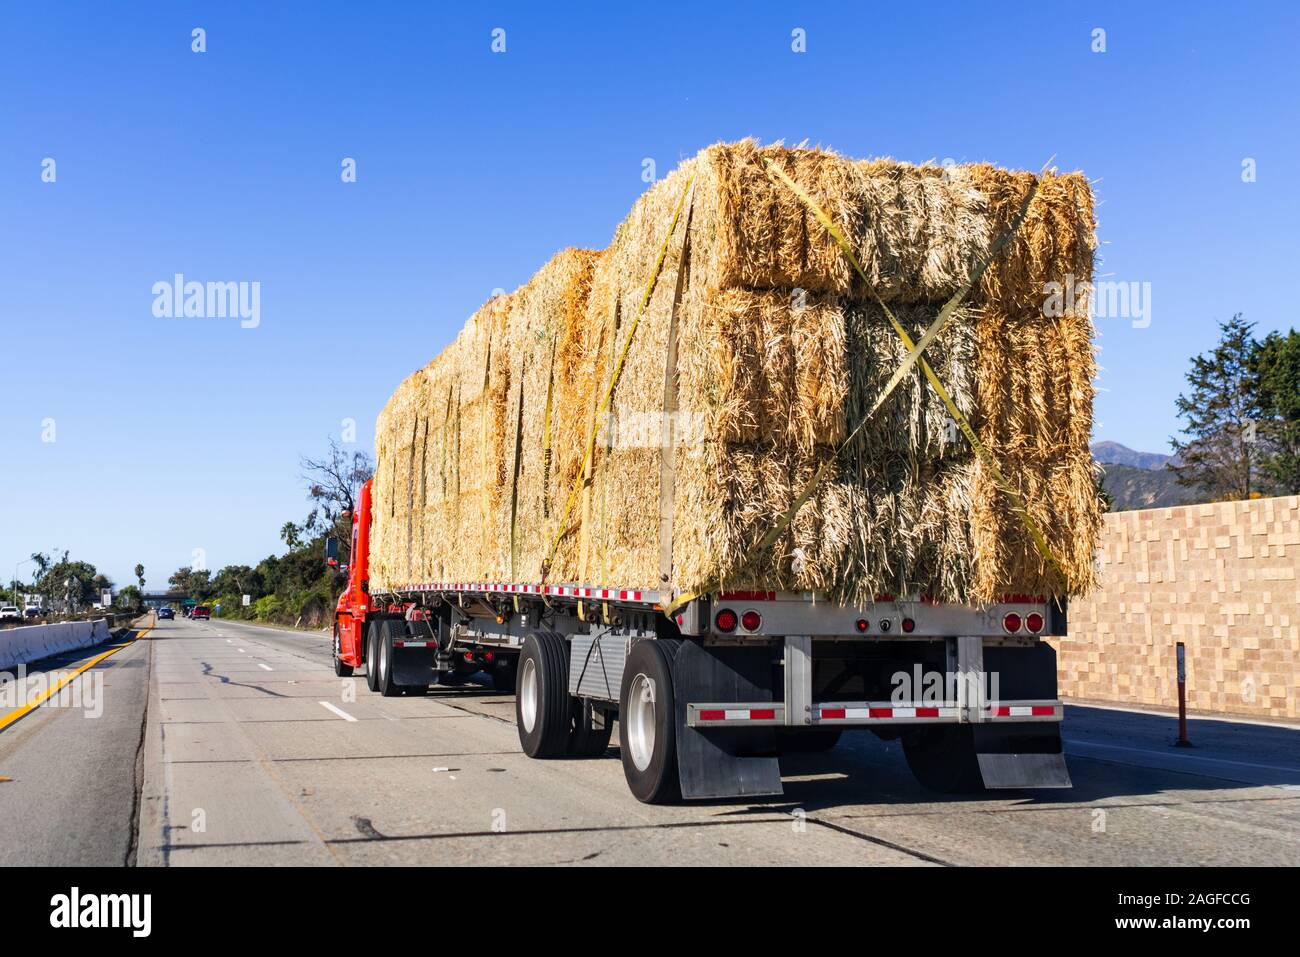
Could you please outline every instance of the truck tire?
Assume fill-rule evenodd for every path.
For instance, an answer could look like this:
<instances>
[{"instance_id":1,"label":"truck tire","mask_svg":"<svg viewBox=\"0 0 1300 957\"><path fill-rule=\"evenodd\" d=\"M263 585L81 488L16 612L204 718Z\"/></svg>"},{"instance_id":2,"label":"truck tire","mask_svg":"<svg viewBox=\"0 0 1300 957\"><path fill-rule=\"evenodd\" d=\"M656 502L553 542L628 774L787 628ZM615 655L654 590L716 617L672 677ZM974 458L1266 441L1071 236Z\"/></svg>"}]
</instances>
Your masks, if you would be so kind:
<instances>
[{"instance_id":1,"label":"truck tire","mask_svg":"<svg viewBox=\"0 0 1300 957\"><path fill-rule=\"evenodd\" d=\"M334 627L333 642L332 648L334 672L337 677L351 677L354 670L352 666L344 663L340 658L341 647L340 630L337 622Z\"/></svg>"},{"instance_id":2,"label":"truck tire","mask_svg":"<svg viewBox=\"0 0 1300 957\"><path fill-rule=\"evenodd\" d=\"M591 701L587 699L572 697L572 729L568 742L568 754L574 757L602 757L607 749L611 737L613 721L611 717L605 717L603 727L597 725L595 711Z\"/></svg>"},{"instance_id":3,"label":"truck tire","mask_svg":"<svg viewBox=\"0 0 1300 957\"><path fill-rule=\"evenodd\" d=\"M620 693L620 750L627 783L634 796L643 803L658 804L680 800L676 739L677 714L673 687L672 662L681 641L676 639L644 639L633 643L625 664Z\"/></svg>"},{"instance_id":4,"label":"truck tire","mask_svg":"<svg viewBox=\"0 0 1300 957\"><path fill-rule=\"evenodd\" d=\"M805 730L788 730L784 728L776 728L777 751L781 754L820 753L832 750L838 743L842 734L842 728L816 728Z\"/></svg>"},{"instance_id":5,"label":"truck tire","mask_svg":"<svg viewBox=\"0 0 1300 957\"><path fill-rule=\"evenodd\" d=\"M535 758L563 757L567 752L572 722L571 700L568 690L568 651L565 641L555 634L538 631L525 638L519 658L516 694L516 720L520 743L526 755Z\"/></svg>"},{"instance_id":6,"label":"truck tire","mask_svg":"<svg viewBox=\"0 0 1300 957\"><path fill-rule=\"evenodd\" d=\"M365 656L366 682L368 689L373 692L378 691L378 643L379 629L377 620L371 620L368 624L366 634Z\"/></svg>"},{"instance_id":7,"label":"truck tire","mask_svg":"<svg viewBox=\"0 0 1300 957\"><path fill-rule=\"evenodd\" d=\"M919 782L926 788L943 793L971 793L985 790L975 748L973 729L968 725L947 725L930 728L916 729L903 734L903 748L909 767Z\"/></svg>"},{"instance_id":8,"label":"truck tire","mask_svg":"<svg viewBox=\"0 0 1300 957\"><path fill-rule=\"evenodd\" d=\"M399 624L389 619L380 622L377 632L377 689L383 697L394 697L400 695L405 689L394 680L392 665L393 646L392 648L394 624Z\"/></svg>"}]
</instances>

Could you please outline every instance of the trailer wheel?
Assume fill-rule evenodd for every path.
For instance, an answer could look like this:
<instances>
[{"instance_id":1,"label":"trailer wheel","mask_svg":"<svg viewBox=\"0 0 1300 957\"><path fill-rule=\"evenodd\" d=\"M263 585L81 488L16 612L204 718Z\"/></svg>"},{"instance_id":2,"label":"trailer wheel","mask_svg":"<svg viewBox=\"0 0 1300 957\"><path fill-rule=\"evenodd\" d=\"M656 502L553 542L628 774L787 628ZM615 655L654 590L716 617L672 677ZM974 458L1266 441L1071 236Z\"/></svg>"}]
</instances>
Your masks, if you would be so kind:
<instances>
[{"instance_id":1,"label":"trailer wheel","mask_svg":"<svg viewBox=\"0 0 1300 957\"><path fill-rule=\"evenodd\" d=\"M337 623L335 623L333 637L333 644L332 648L334 672L337 677L351 677L353 674L353 667L344 663L340 658L341 646L340 630Z\"/></svg>"},{"instance_id":2,"label":"trailer wheel","mask_svg":"<svg viewBox=\"0 0 1300 957\"><path fill-rule=\"evenodd\" d=\"M574 697L571 699L572 715L572 730L568 740L568 753L575 757L599 757L604 755L611 737L613 721L608 715L604 717L603 727L598 727L596 721L597 716L590 700Z\"/></svg>"},{"instance_id":3,"label":"trailer wheel","mask_svg":"<svg viewBox=\"0 0 1300 957\"><path fill-rule=\"evenodd\" d=\"M677 716L673 687L672 662L681 641L675 639L646 639L633 644L626 661L620 695L620 749L627 783L634 796L644 803L668 803L681 799L677 762L676 729Z\"/></svg>"},{"instance_id":4,"label":"trailer wheel","mask_svg":"<svg viewBox=\"0 0 1300 957\"><path fill-rule=\"evenodd\" d=\"M560 757L566 754L571 725L571 701L568 691L568 652L564 641L557 635L546 632L534 632L525 639L519 658L516 694L516 722L522 748L529 757L538 758Z\"/></svg>"},{"instance_id":5,"label":"trailer wheel","mask_svg":"<svg viewBox=\"0 0 1300 957\"><path fill-rule=\"evenodd\" d=\"M367 626L365 654L366 682L368 689L372 692L378 691L378 646L379 624L377 620L371 620Z\"/></svg>"},{"instance_id":6,"label":"trailer wheel","mask_svg":"<svg viewBox=\"0 0 1300 957\"><path fill-rule=\"evenodd\" d=\"M903 747L907 762L916 779L926 788L943 793L970 793L985 790L976 752L973 729L968 725L949 725L912 730L903 735Z\"/></svg>"}]
</instances>

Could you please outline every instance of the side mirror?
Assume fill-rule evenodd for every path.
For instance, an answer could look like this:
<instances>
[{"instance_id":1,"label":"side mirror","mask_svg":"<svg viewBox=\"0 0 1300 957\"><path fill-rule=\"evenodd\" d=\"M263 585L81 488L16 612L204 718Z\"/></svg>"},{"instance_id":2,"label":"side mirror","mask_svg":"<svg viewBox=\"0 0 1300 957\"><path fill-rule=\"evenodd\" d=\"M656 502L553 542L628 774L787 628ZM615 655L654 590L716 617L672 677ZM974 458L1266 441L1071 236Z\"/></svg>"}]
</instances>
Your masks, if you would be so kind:
<instances>
[{"instance_id":1,"label":"side mirror","mask_svg":"<svg viewBox=\"0 0 1300 957\"><path fill-rule=\"evenodd\" d=\"M338 566L339 562L339 557L338 540L332 536L325 539L325 559L327 565L333 567Z\"/></svg>"}]
</instances>

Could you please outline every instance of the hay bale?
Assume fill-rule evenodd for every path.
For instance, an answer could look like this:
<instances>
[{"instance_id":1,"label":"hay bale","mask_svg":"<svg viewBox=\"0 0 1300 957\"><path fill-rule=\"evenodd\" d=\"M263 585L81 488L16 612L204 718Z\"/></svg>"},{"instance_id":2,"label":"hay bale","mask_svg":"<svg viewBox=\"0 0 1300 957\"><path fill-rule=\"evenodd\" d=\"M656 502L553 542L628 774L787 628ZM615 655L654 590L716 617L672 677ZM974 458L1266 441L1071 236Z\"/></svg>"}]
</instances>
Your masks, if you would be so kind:
<instances>
[{"instance_id":1,"label":"hay bale","mask_svg":"<svg viewBox=\"0 0 1300 957\"><path fill-rule=\"evenodd\" d=\"M405 580L541 580L544 561L555 552L545 579L684 591L720 585L815 591L859 603L883 592L985 602L1005 593L1058 591L1009 506L949 419L948 411L916 368L849 445L842 445L907 354L877 300L883 300L917 337L1006 228L1035 177L982 165L944 169L743 142L707 148L642 194L602 254L566 249L517 292L484 305L445 352L399 388L379 418L372 578L381 588ZM1043 317L1044 282L1091 279L1094 221L1086 180L1073 174L1044 176L1019 234L989 268L925 357L1031 508L1077 592L1087 590L1100 514L1088 448L1094 367L1087 316ZM771 159L827 209L853 245L868 279L864 282L802 202L770 173ZM615 382L615 372L683 188L691 176L694 188ZM754 556L754 547L823 466L827 477L772 548ZM671 505L670 542L661 542L660 509ZM666 365L675 328L676 366ZM613 380L608 413L597 412Z\"/></svg>"}]
</instances>

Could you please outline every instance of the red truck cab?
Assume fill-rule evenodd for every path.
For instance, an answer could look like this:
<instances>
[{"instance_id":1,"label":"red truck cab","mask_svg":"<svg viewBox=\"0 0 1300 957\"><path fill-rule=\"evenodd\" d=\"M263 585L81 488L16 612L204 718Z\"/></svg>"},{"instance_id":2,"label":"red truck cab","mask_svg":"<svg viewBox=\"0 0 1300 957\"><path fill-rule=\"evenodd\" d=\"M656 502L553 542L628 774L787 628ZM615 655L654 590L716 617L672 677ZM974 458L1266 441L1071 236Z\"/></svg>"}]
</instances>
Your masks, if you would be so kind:
<instances>
[{"instance_id":1,"label":"red truck cab","mask_svg":"<svg viewBox=\"0 0 1300 957\"><path fill-rule=\"evenodd\" d=\"M367 481L361 487L356 508L351 516L351 532L349 562L346 568L346 586L337 600L333 641L333 657L335 673L341 677L351 676L354 669L363 665L363 651L367 617L374 609L369 593L368 572L372 481ZM333 567L340 568L336 541L330 538L327 542L327 563Z\"/></svg>"}]
</instances>

